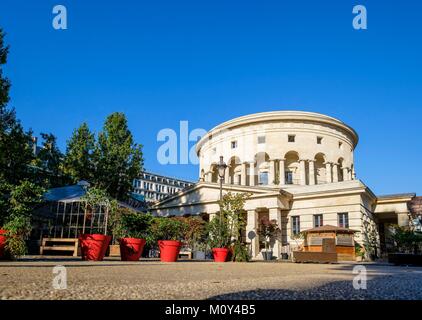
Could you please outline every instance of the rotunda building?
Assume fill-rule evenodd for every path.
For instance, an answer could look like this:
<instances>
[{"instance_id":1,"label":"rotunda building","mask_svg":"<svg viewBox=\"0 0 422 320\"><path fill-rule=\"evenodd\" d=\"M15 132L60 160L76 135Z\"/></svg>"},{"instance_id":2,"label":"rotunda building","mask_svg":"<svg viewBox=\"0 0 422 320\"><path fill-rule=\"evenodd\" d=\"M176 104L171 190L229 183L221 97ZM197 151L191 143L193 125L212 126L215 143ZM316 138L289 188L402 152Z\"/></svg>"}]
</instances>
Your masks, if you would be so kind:
<instances>
[{"instance_id":1,"label":"rotunda building","mask_svg":"<svg viewBox=\"0 0 422 320\"><path fill-rule=\"evenodd\" d=\"M409 204L415 196L414 192L383 196L376 196L355 174L354 152L359 140L358 135L353 128L339 120L322 114L298 111L276 111L247 115L223 123L211 130L198 141L196 148L199 161L199 181L191 187L160 201L151 210L153 214L164 216L199 216L206 220L218 214L220 209L219 202L221 193L245 193L250 195L244 204L244 219L247 223L242 238L253 259L262 259L261 252L266 248L258 232L262 222L266 219L275 220L281 232L271 243L271 248L276 259L293 253L300 245L297 240L299 235L309 230L327 227L331 230L346 229L357 231L355 239L361 246L371 243L371 247L382 253L388 252L388 232L392 225L408 226L411 219ZM221 157L227 166L223 180L220 178L217 167ZM354 253L354 243L345 243L343 238L335 240L349 251Z\"/></svg>"},{"instance_id":2,"label":"rotunda building","mask_svg":"<svg viewBox=\"0 0 422 320\"><path fill-rule=\"evenodd\" d=\"M334 118L317 113L293 111L277 111L254 114L238 118L224 123L211 130L198 142L196 150L200 161L200 180L207 182L218 182L217 164L222 155L228 166L224 183L247 186L263 186L314 185L345 181L355 179L353 154L358 141L358 135L351 127Z\"/></svg>"}]
</instances>

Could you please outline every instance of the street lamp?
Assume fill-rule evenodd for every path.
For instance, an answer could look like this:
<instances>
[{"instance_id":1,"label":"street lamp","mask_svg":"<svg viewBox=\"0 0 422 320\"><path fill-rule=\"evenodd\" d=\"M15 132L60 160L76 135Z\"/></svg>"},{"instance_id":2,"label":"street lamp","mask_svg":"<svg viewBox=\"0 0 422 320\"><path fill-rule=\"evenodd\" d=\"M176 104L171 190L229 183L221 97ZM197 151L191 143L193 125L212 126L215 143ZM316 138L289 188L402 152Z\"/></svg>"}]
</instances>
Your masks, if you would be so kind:
<instances>
[{"instance_id":1,"label":"street lamp","mask_svg":"<svg viewBox=\"0 0 422 320\"><path fill-rule=\"evenodd\" d=\"M227 166L223 159L223 156L220 156L220 161L217 165L218 174L220 179L220 236L222 236L223 218L222 209L223 189L223 182L225 177L225 173Z\"/></svg>"},{"instance_id":2,"label":"street lamp","mask_svg":"<svg viewBox=\"0 0 422 320\"><path fill-rule=\"evenodd\" d=\"M217 165L218 173L220 180L220 202L222 199L222 185L225 177L225 173L227 166L223 159L223 156L220 156L220 161Z\"/></svg>"}]
</instances>

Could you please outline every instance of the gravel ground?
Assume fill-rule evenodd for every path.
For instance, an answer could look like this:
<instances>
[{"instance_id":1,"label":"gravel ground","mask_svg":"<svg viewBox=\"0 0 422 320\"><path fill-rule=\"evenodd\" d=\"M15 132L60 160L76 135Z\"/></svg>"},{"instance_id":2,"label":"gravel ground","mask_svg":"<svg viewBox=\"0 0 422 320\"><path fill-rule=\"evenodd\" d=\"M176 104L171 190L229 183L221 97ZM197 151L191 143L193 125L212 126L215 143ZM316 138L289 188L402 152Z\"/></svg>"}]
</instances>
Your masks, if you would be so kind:
<instances>
[{"instance_id":1,"label":"gravel ground","mask_svg":"<svg viewBox=\"0 0 422 320\"><path fill-rule=\"evenodd\" d=\"M374 299L379 300L408 300L415 299L422 300L422 268L411 268L366 264L368 279L367 290L354 290L353 285L353 268L357 265L351 264L324 265L281 263L263 263L257 262L245 264L200 262L180 262L172 264L163 264L157 261L123 262L112 259L101 262L82 262L71 258L49 259L28 258L15 262L0 262L0 299L40 299L44 300L57 299L69 300L114 299L158 300L237 299L300 300L304 299L321 300L331 299L344 300ZM53 268L58 265L65 265L67 272L67 290L54 290L52 284L54 275Z\"/></svg>"}]
</instances>

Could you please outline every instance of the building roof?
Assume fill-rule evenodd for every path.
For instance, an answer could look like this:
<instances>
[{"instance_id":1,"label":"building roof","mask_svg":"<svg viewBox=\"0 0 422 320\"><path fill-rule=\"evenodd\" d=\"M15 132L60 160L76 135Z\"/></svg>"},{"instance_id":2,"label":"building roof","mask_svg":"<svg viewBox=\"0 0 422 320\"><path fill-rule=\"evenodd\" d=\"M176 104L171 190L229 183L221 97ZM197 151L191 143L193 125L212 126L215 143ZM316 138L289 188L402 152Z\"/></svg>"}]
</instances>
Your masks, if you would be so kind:
<instances>
[{"instance_id":1,"label":"building roof","mask_svg":"<svg viewBox=\"0 0 422 320\"><path fill-rule=\"evenodd\" d=\"M389 199L406 198L413 198L417 195L414 193L400 193L402 194L397 194L383 195L377 196L378 199L385 200Z\"/></svg>"},{"instance_id":2,"label":"building roof","mask_svg":"<svg viewBox=\"0 0 422 320\"><path fill-rule=\"evenodd\" d=\"M282 110L278 111L274 111L257 113L243 116L227 121L215 127L200 139L196 145L196 151L198 155L204 143L209 140L211 136L221 131L228 130L240 126L267 121L313 121L334 126L348 133L352 139L355 148L358 143L359 137L356 131L351 127L340 120L323 114L312 112L288 110Z\"/></svg>"},{"instance_id":3,"label":"building roof","mask_svg":"<svg viewBox=\"0 0 422 320\"><path fill-rule=\"evenodd\" d=\"M44 195L45 200L54 202L59 201L76 201L80 200L81 197L86 194L86 190L83 186L79 185L70 185L72 186L68 186L62 187L49 189Z\"/></svg>"},{"instance_id":4,"label":"building roof","mask_svg":"<svg viewBox=\"0 0 422 320\"><path fill-rule=\"evenodd\" d=\"M337 226L326 225L326 226L319 227L311 229L304 231L304 233L311 233L328 232L347 233L356 233L360 231L353 230L346 228L337 227Z\"/></svg>"},{"instance_id":5,"label":"building roof","mask_svg":"<svg viewBox=\"0 0 422 320\"><path fill-rule=\"evenodd\" d=\"M161 178L164 178L170 180L174 180L180 182L182 182L188 184L194 184L195 182L190 181L170 176L166 176L166 175L159 174L149 171L141 171L141 174L145 174ZM138 177L137 180L139 180L142 178Z\"/></svg>"}]
</instances>

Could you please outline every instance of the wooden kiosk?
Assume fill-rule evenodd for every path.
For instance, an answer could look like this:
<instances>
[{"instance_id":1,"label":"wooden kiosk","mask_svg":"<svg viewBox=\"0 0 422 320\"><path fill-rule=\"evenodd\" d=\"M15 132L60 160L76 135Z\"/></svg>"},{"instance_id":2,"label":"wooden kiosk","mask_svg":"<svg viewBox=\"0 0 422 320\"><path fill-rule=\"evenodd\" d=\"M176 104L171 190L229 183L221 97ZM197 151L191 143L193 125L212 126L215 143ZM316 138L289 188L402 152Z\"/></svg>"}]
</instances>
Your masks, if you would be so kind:
<instances>
[{"instance_id":1,"label":"wooden kiosk","mask_svg":"<svg viewBox=\"0 0 422 320\"><path fill-rule=\"evenodd\" d=\"M303 251L297 251L293 253L293 258L295 262L335 263L341 261L356 261L354 235L359 231L327 225L327 226L320 227L308 230L303 232L305 238L304 241Z\"/></svg>"}]
</instances>

